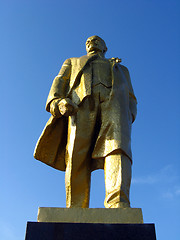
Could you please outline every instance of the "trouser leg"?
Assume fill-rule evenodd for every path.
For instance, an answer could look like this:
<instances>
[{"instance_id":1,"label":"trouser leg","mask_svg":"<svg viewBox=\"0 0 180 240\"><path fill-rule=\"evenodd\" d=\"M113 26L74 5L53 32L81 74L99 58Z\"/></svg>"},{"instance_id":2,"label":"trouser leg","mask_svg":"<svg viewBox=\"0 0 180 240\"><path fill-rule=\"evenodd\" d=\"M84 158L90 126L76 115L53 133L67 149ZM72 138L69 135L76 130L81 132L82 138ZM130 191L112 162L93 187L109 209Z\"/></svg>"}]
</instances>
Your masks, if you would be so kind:
<instances>
[{"instance_id":1,"label":"trouser leg","mask_svg":"<svg viewBox=\"0 0 180 240\"><path fill-rule=\"evenodd\" d=\"M81 156L77 153L78 154L74 154L73 158L70 158L67 163L66 171L65 176L66 198L66 207L69 208L75 207L88 208L89 206L89 201L90 181L90 169L88 166L88 160L85 156ZM78 162L74 163L74 162L75 157Z\"/></svg>"},{"instance_id":2,"label":"trouser leg","mask_svg":"<svg viewBox=\"0 0 180 240\"><path fill-rule=\"evenodd\" d=\"M112 155L108 155L105 159L104 171L105 177L106 198L105 199L104 204L106 208L113 208L130 207L129 196L129 192L131 180L131 163L128 157L123 154L114 154Z\"/></svg>"},{"instance_id":3,"label":"trouser leg","mask_svg":"<svg viewBox=\"0 0 180 240\"><path fill-rule=\"evenodd\" d=\"M79 109L76 116L69 117L68 128L68 135L66 151L66 172L65 176L66 196L66 204L67 208L74 207L88 208L89 206L90 178L91 172L90 160L91 162L91 153L92 141L94 132L94 128L96 121L96 109L92 109L90 112L91 103L90 105L88 98L82 105Z\"/></svg>"}]
</instances>

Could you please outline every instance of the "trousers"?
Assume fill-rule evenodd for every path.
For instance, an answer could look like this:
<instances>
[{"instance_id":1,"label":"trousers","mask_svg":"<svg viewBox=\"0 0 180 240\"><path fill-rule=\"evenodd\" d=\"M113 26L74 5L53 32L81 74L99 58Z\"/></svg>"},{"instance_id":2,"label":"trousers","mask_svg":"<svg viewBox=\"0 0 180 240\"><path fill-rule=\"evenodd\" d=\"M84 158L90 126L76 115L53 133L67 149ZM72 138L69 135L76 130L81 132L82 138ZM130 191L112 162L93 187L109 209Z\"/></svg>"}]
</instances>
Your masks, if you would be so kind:
<instances>
[{"instance_id":1,"label":"trousers","mask_svg":"<svg viewBox=\"0 0 180 240\"><path fill-rule=\"evenodd\" d=\"M66 192L66 208L76 207L87 208L89 207L90 188L91 170L91 163L99 132L102 132L104 137L107 131L109 135L110 118L111 118L108 114L108 109L109 105L108 102L111 89L99 84L93 88L91 97L90 96L83 102L75 116L70 116L68 120L68 132L66 152L66 158L65 156L66 164L65 182ZM129 192L131 180L131 162L127 156L117 149L117 150L111 152L107 155L103 157L106 195L104 203L106 208L130 207L129 196ZM111 126L110 130L113 130Z\"/></svg>"}]
</instances>

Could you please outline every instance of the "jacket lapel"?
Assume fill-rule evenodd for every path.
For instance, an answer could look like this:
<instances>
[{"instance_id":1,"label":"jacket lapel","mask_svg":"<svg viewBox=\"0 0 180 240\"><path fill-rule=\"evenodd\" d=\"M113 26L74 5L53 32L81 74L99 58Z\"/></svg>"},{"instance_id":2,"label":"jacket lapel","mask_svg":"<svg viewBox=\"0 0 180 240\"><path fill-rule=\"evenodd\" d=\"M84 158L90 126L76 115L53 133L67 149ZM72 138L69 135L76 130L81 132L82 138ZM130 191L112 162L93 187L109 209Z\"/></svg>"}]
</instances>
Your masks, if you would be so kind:
<instances>
[{"instance_id":1,"label":"jacket lapel","mask_svg":"<svg viewBox=\"0 0 180 240\"><path fill-rule=\"evenodd\" d=\"M91 56L84 55L86 56L79 57L81 58L72 59L72 71L71 76L70 87L67 95L68 97L71 93L78 80L79 80L82 75L82 74L86 67L91 61L95 60L98 56L98 54Z\"/></svg>"}]
</instances>

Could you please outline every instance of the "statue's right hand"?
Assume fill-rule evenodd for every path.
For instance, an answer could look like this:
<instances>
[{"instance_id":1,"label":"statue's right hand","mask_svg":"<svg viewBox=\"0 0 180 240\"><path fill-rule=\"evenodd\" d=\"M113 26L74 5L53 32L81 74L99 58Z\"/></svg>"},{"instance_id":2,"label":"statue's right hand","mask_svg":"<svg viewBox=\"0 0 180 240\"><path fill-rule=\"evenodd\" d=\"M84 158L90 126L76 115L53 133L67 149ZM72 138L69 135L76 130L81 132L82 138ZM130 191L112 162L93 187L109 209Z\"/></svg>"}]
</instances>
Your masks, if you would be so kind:
<instances>
[{"instance_id":1,"label":"statue's right hand","mask_svg":"<svg viewBox=\"0 0 180 240\"><path fill-rule=\"evenodd\" d=\"M72 102L69 98L65 98L60 101L58 103L59 110L62 115L67 117L70 116L74 115L78 110L78 106Z\"/></svg>"},{"instance_id":2,"label":"statue's right hand","mask_svg":"<svg viewBox=\"0 0 180 240\"><path fill-rule=\"evenodd\" d=\"M50 113L56 118L60 118L62 116L59 110L58 103L62 100L60 99L57 99L53 100L50 104Z\"/></svg>"}]
</instances>

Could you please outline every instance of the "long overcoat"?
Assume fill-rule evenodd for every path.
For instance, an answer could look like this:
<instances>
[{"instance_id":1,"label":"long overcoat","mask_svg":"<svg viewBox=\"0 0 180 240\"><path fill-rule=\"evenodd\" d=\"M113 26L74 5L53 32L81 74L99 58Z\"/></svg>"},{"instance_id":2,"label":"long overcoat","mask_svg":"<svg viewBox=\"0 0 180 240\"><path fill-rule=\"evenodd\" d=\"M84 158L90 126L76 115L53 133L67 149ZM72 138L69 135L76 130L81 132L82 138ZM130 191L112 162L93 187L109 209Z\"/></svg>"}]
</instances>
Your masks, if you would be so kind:
<instances>
[{"instance_id":1,"label":"long overcoat","mask_svg":"<svg viewBox=\"0 0 180 240\"><path fill-rule=\"evenodd\" d=\"M111 102L115 107L119 125L119 131L118 140L115 132L113 137L118 141L110 151L114 151L118 148L132 160L131 145L131 123L135 120L137 109L136 107L137 103L131 83L129 73L127 68L116 61L115 58L109 59L111 65L112 79ZM91 95L92 74L92 70L90 67L90 62L97 58L97 54L93 56L83 56L79 58L70 58L65 61L59 73L54 80L46 104L46 110L50 112L50 103L55 99L71 98L72 101L80 107L84 100ZM68 123L67 118L63 116L58 118L51 116L46 125L36 145L34 153L35 158L50 166L59 170L65 171L65 156L67 136L67 127ZM92 171L103 167L95 162ZM104 155L98 157L104 157L111 152L104 152Z\"/></svg>"}]
</instances>

